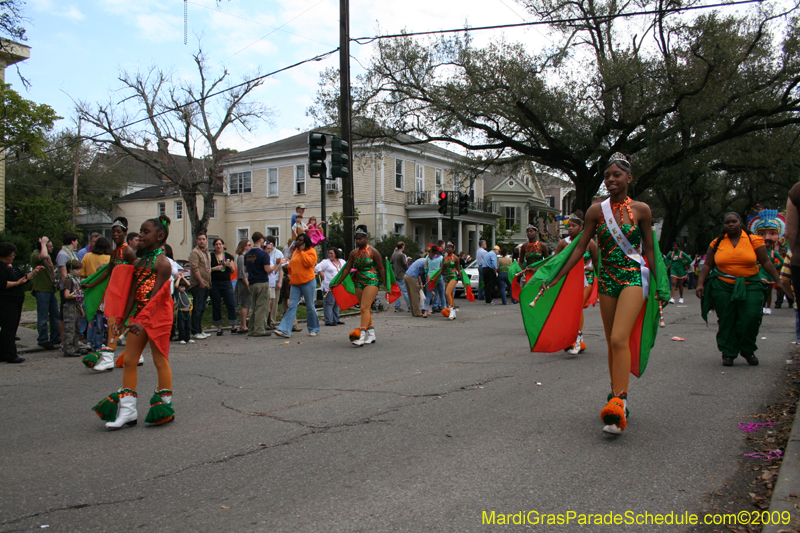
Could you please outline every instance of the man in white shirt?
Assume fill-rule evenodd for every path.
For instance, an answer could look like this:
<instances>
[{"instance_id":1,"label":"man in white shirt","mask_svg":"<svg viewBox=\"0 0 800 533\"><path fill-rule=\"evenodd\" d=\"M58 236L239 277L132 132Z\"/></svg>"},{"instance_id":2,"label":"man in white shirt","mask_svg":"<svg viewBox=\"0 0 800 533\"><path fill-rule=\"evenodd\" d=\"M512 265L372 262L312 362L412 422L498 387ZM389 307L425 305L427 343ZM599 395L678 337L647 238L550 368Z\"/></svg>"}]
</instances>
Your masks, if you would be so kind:
<instances>
[{"instance_id":1,"label":"man in white shirt","mask_svg":"<svg viewBox=\"0 0 800 533\"><path fill-rule=\"evenodd\" d=\"M484 257L487 252L486 248L487 244L485 240L479 240L479 247L476 253L476 258L475 256L476 263L479 273L479 286L477 299L482 300L485 298L483 286L483 270L482 266Z\"/></svg>"},{"instance_id":2,"label":"man in white shirt","mask_svg":"<svg viewBox=\"0 0 800 533\"><path fill-rule=\"evenodd\" d=\"M279 295L283 280L283 268L279 268L277 272L273 272L269 274L269 283L270 305L267 322L267 329L271 330L275 330L275 319L277 316ZM276 240L275 236L267 236L265 243L265 250L270 256L270 261L273 265L277 264L279 260L284 258L284 254L275 246Z\"/></svg>"}]
</instances>

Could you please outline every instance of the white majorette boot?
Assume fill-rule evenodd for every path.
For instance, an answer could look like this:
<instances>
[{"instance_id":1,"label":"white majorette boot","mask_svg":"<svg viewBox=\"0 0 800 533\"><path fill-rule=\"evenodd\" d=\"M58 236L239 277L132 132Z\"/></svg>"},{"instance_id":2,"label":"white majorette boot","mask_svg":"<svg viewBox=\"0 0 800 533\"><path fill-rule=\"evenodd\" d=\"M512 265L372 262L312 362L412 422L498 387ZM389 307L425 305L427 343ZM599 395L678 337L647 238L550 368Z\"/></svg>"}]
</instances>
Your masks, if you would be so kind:
<instances>
[{"instance_id":1,"label":"white majorette boot","mask_svg":"<svg viewBox=\"0 0 800 533\"><path fill-rule=\"evenodd\" d=\"M356 346L360 347L364 345L366 340L366 330L363 328L358 328L350 333L350 339L352 344ZM358 335L356 338L356 334Z\"/></svg>"},{"instance_id":2,"label":"white majorette boot","mask_svg":"<svg viewBox=\"0 0 800 533\"><path fill-rule=\"evenodd\" d=\"M107 349L103 349L99 352L100 356L99 361L91 369L96 372L101 372L112 371L114 367L114 357L115 353Z\"/></svg>"},{"instance_id":3,"label":"white majorette boot","mask_svg":"<svg viewBox=\"0 0 800 533\"><path fill-rule=\"evenodd\" d=\"M573 344L567 351L568 354L573 355L577 355L580 351L580 334L576 339L576 340Z\"/></svg>"},{"instance_id":4,"label":"white majorette boot","mask_svg":"<svg viewBox=\"0 0 800 533\"><path fill-rule=\"evenodd\" d=\"M144 362L143 354L141 354L137 366L143 366Z\"/></svg>"},{"instance_id":5,"label":"white majorette boot","mask_svg":"<svg viewBox=\"0 0 800 533\"><path fill-rule=\"evenodd\" d=\"M454 307L450 307L449 310L449 314L448 319L450 320L454 320L456 317L456 310Z\"/></svg>"},{"instance_id":6,"label":"white majorette boot","mask_svg":"<svg viewBox=\"0 0 800 533\"><path fill-rule=\"evenodd\" d=\"M120 389L97 404L93 409L101 419L106 421L106 428L110 430L115 430L127 426L136 425L138 416L136 407L137 397L136 392L130 389Z\"/></svg>"},{"instance_id":7,"label":"white majorette boot","mask_svg":"<svg viewBox=\"0 0 800 533\"><path fill-rule=\"evenodd\" d=\"M150 400L151 406L145 420L145 426L151 426L161 425L174 421L174 409L172 405L172 391L168 389L162 389L154 391L154 395Z\"/></svg>"},{"instance_id":8,"label":"white majorette boot","mask_svg":"<svg viewBox=\"0 0 800 533\"><path fill-rule=\"evenodd\" d=\"M364 344L372 344L376 342L376 339L375 332L374 328L371 327L367 329Z\"/></svg>"}]
</instances>

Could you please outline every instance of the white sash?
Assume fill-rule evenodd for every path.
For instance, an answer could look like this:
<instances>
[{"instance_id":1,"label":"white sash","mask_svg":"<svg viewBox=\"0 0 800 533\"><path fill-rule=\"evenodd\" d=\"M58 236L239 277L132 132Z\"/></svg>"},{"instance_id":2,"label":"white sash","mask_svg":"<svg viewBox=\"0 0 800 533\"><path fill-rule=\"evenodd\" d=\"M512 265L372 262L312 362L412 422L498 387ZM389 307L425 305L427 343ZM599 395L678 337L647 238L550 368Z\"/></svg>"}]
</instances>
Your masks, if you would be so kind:
<instances>
[{"instance_id":1,"label":"white sash","mask_svg":"<svg viewBox=\"0 0 800 533\"><path fill-rule=\"evenodd\" d=\"M631 245L614 218L609 197L600 204L602 209L606 224L612 236L618 245L626 255L629 258L639 263L641 268L643 298L646 299L649 293L650 270L646 265L645 261L639 250L638 250Z\"/></svg>"}]
</instances>

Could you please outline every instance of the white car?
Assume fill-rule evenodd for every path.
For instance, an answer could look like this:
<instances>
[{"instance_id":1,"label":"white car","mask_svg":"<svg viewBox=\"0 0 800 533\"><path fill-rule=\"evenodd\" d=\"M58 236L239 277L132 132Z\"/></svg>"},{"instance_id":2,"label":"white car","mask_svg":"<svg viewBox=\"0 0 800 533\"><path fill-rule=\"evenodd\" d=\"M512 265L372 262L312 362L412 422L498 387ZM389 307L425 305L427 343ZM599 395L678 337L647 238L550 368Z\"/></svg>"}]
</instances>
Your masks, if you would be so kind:
<instances>
[{"instance_id":1,"label":"white car","mask_svg":"<svg viewBox=\"0 0 800 533\"><path fill-rule=\"evenodd\" d=\"M479 270L477 265L477 261L471 261L464 269L464 270L469 278L473 293L477 297L479 282ZM454 291L454 296L457 297L464 296L465 291L462 280L458 280L457 284Z\"/></svg>"}]
</instances>

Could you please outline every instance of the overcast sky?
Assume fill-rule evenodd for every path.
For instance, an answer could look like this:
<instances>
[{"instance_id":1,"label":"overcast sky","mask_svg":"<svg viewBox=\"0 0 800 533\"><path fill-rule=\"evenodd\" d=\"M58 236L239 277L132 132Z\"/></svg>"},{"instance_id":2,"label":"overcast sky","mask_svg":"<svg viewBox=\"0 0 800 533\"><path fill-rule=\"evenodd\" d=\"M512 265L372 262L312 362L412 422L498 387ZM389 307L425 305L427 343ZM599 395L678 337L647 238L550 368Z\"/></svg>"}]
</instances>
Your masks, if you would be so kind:
<instances>
[{"instance_id":1,"label":"overcast sky","mask_svg":"<svg viewBox=\"0 0 800 533\"><path fill-rule=\"evenodd\" d=\"M188 0L188 44L184 45L184 0L27 0L28 34L31 58L19 65L21 73L33 83L30 91L25 92L13 67L8 69L6 80L27 99L52 106L63 119L57 127L75 127L74 99L90 102L107 101L121 86L117 78L120 69L144 70L154 65L190 79L197 77L192 58L200 40L212 66L227 67L236 80L259 69L266 73L338 47L339 0L221 0ZM528 14L513 0L351 0L351 37L399 32L403 29L415 31L521 22ZM252 134L229 134L221 145L243 150L286 137L313 125L305 112L314 99L321 70L338 66L338 54L324 61L311 63L273 77L255 93L257 98L277 111L273 125L263 124ZM528 43L534 49L548 43L538 27L501 31L487 31L475 36L477 44L499 37ZM351 44L353 74L366 65L375 46Z\"/></svg>"}]
</instances>

